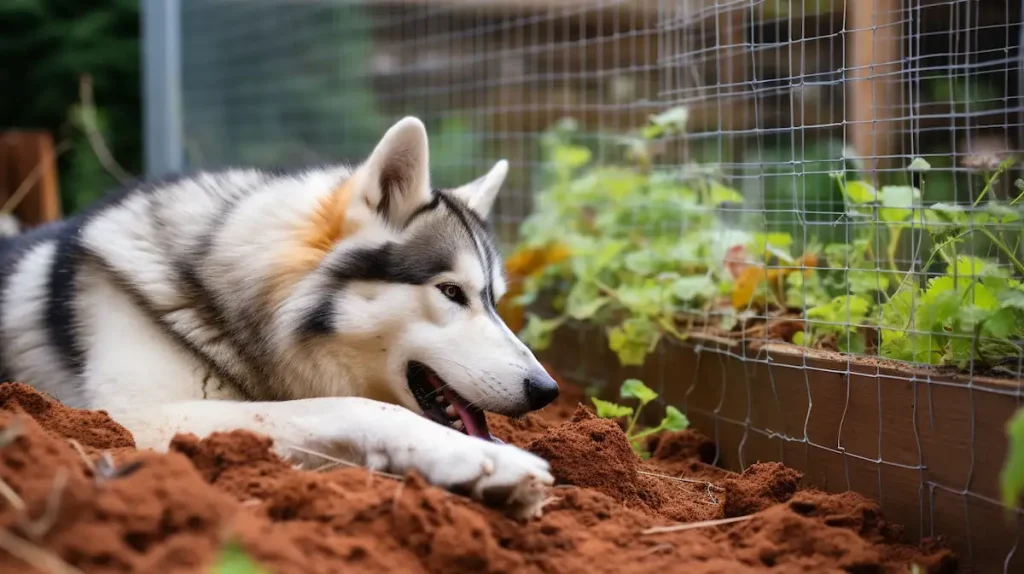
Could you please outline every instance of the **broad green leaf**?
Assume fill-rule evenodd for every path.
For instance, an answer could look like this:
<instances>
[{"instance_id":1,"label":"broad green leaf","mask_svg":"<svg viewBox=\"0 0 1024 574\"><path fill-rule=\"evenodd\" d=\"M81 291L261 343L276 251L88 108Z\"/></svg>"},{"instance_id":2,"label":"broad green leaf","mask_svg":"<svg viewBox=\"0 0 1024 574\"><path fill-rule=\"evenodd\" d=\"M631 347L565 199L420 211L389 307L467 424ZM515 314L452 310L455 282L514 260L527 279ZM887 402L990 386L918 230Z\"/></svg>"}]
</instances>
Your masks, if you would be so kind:
<instances>
[{"instance_id":1,"label":"broad green leaf","mask_svg":"<svg viewBox=\"0 0 1024 574\"><path fill-rule=\"evenodd\" d=\"M863 337L855 331L851 330L847 330L840 334L837 343L837 347L840 352L852 354L865 354L865 342Z\"/></svg>"},{"instance_id":2,"label":"broad green leaf","mask_svg":"<svg viewBox=\"0 0 1024 574\"><path fill-rule=\"evenodd\" d=\"M666 414L660 425L662 429L670 431L682 431L689 427L689 421L687 417L676 408L670 405L666 407Z\"/></svg>"},{"instance_id":3,"label":"broad green leaf","mask_svg":"<svg viewBox=\"0 0 1024 574\"><path fill-rule=\"evenodd\" d=\"M666 301L666 287L652 280L639 285L632 285L620 287L616 292L619 302L635 315L646 317L660 315L664 309Z\"/></svg>"},{"instance_id":4,"label":"broad green leaf","mask_svg":"<svg viewBox=\"0 0 1024 574\"><path fill-rule=\"evenodd\" d=\"M987 262L980 258L966 255L959 255L956 259L953 266L954 275L967 279L968 278L986 275L990 266Z\"/></svg>"},{"instance_id":5,"label":"broad green leaf","mask_svg":"<svg viewBox=\"0 0 1024 574\"><path fill-rule=\"evenodd\" d=\"M806 313L808 318L838 324L858 324L867 314L871 307L871 303L862 297L855 295L837 296L827 304L808 309Z\"/></svg>"},{"instance_id":6,"label":"broad green leaf","mask_svg":"<svg viewBox=\"0 0 1024 574\"><path fill-rule=\"evenodd\" d=\"M1001 307L1005 308L1014 309L1020 311L1024 311L1024 292L1016 289L1009 289L1000 293Z\"/></svg>"},{"instance_id":7,"label":"broad green leaf","mask_svg":"<svg viewBox=\"0 0 1024 574\"><path fill-rule=\"evenodd\" d=\"M855 270L851 269L847 274L849 289L850 293L858 295L867 295L879 291L883 291L889 288L891 281L891 276L877 269L867 270Z\"/></svg>"},{"instance_id":8,"label":"broad green leaf","mask_svg":"<svg viewBox=\"0 0 1024 574\"><path fill-rule=\"evenodd\" d=\"M581 244L569 246L572 251L578 255L572 258L573 271L581 281L590 281L602 273L628 246L626 242L618 240L611 240L595 242L580 239L574 242Z\"/></svg>"},{"instance_id":9,"label":"broad green leaf","mask_svg":"<svg viewBox=\"0 0 1024 574\"><path fill-rule=\"evenodd\" d=\"M632 407L620 405L607 401L602 400L595 397L590 398L595 407L597 416L601 418L612 419L633 416L634 410Z\"/></svg>"},{"instance_id":10,"label":"broad green leaf","mask_svg":"<svg viewBox=\"0 0 1024 574\"><path fill-rule=\"evenodd\" d=\"M859 181L849 181L845 183L844 188L845 193L848 199L855 204L862 204L871 203L877 200L877 193L873 186L866 182L857 180Z\"/></svg>"},{"instance_id":11,"label":"broad green leaf","mask_svg":"<svg viewBox=\"0 0 1024 574\"><path fill-rule=\"evenodd\" d=\"M268 572L248 555L242 547L236 542L229 542L222 550L216 562L213 567L211 574L262 574Z\"/></svg>"},{"instance_id":12,"label":"broad green leaf","mask_svg":"<svg viewBox=\"0 0 1024 574\"><path fill-rule=\"evenodd\" d=\"M967 220L967 214L963 207L957 205L946 203L935 203L930 206L926 212L926 215L930 215L934 217L935 221L950 224L963 225Z\"/></svg>"},{"instance_id":13,"label":"broad green leaf","mask_svg":"<svg viewBox=\"0 0 1024 574\"><path fill-rule=\"evenodd\" d=\"M640 275L648 276L652 275L659 270L661 261L657 255L653 250L644 250L642 251L636 251L629 254L624 258L625 267L629 270Z\"/></svg>"},{"instance_id":14,"label":"broad green leaf","mask_svg":"<svg viewBox=\"0 0 1024 574\"><path fill-rule=\"evenodd\" d=\"M984 309L971 305L967 305L959 308L958 316L959 326L966 332L972 332L987 320L993 313L991 310Z\"/></svg>"},{"instance_id":15,"label":"broad green leaf","mask_svg":"<svg viewBox=\"0 0 1024 574\"><path fill-rule=\"evenodd\" d=\"M1024 493L1024 408L1022 408L1007 422L1006 429L1008 440L1008 450L1000 476L1000 484L1003 504L1005 508L1011 510L1017 507L1022 493Z\"/></svg>"},{"instance_id":16,"label":"broad green leaf","mask_svg":"<svg viewBox=\"0 0 1024 574\"><path fill-rule=\"evenodd\" d=\"M1001 339L1007 339L1011 337L1016 329L1020 324L1020 319L1019 315L1009 308L1003 308L992 311L988 311L988 315L985 319L982 325L984 332L992 338Z\"/></svg>"},{"instance_id":17,"label":"broad green leaf","mask_svg":"<svg viewBox=\"0 0 1024 574\"><path fill-rule=\"evenodd\" d=\"M586 165L591 159L591 151L587 148L579 146L560 145L554 149L552 160L556 165L562 168L572 170Z\"/></svg>"},{"instance_id":18,"label":"broad green leaf","mask_svg":"<svg viewBox=\"0 0 1024 574\"><path fill-rule=\"evenodd\" d=\"M625 320L621 325L608 329L608 338L609 348L616 353L621 364L625 366L636 365L642 365L648 353L652 351L660 338L660 333L652 322L644 317L635 317Z\"/></svg>"},{"instance_id":19,"label":"broad green leaf","mask_svg":"<svg viewBox=\"0 0 1024 574\"><path fill-rule=\"evenodd\" d=\"M928 332L938 332L949 326L957 315L962 303L960 292L955 288L953 277L943 276L931 280L925 293L919 298L916 313L918 330ZM965 288L968 281L961 281Z\"/></svg>"},{"instance_id":20,"label":"broad green leaf","mask_svg":"<svg viewBox=\"0 0 1024 574\"><path fill-rule=\"evenodd\" d=\"M688 108L684 106L679 106L667 110L659 114L650 116L650 122L667 130L676 133L684 131L686 128L689 116Z\"/></svg>"},{"instance_id":21,"label":"broad green leaf","mask_svg":"<svg viewBox=\"0 0 1024 574\"><path fill-rule=\"evenodd\" d=\"M827 244L823 250L827 263L832 267L836 269L842 269L849 267L849 259L854 249L854 246L843 243Z\"/></svg>"},{"instance_id":22,"label":"broad green leaf","mask_svg":"<svg viewBox=\"0 0 1024 574\"><path fill-rule=\"evenodd\" d=\"M554 333L557 329L564 322L564 318L560 317L549 319L544 319L534 314L529 314L527 318L527 322L519 334L520 339L533 350L538 351L545 350L550 346Z\"/></svg>"},{"instance_id":23,"label":"broad green leaf","mask_svg":"<svg viewBox=\"0 0 1024 574\"><path fill-rule=\"evenodd\" d=\"M990 201L985 207L984 214L988 216L990 220L1003 225L1021 221L1021 213L1016 209L1007 205L994 201Z\"/></svg>"},{"instance_id":24,"label":"broad green leaf","mask_svg":"<svg viewBox=\"0 0 1024 574\"><path fill-rule=\"evenodd\" d=\"M673 293L680 301L689 303L692 302L705 301L713 298L717 293L718 288L714 281L703 274L702 276L696 276L682 277L674 281L672 287Z\"/></svg>"},{"instance_id":25,"label":"broad green leaf","mask_svg":"<svg viewBox=\"0 0 1024 574\"><path fill-rule=\"evenodd\" d=\"M712 183L711 186L709 200L712 206L717 207L724 203L744 203L744 197L739 192L732 188L716 183Z\"/></svg>"},{"instance_id":26,"label":"broad green leaf","mask_svg":"<svg viewBox=\"0 0 1024 574\"><path fill-rule=\"evenodd\" d=\"M639 401L642 407L657 398L657 393L655 392L638 379L631 378L624 381L620 388L620 396L623 398L633 398Z\"/></svg>"},{"instance_id":27,"label":"broad green leaf","mask_svg":"<svg viewBox=\"0 0 1024 574\"><path fill-rule=\"evenodd\" d=\"M802 331L798 331L793 334L792 340L793 344L800 346L810 346L811 339L806 332Z\"/></svg>"},{"instance_id":28,"label":"broad green leaf","mask_svg":"<svg viewBox=\"0 0 1024 574\"><path fill-rule=\"evenodd\" d=\"M907 170L913 172L926 172L930 170L931 166L928 161L923 158L919 157L915 157L909 165L908 164Z\"/></svg>"},{"instance_id":29,"label":"broad green leaf","mask_svg":"<svg viewBox=\"0 0 1024 574\"><path fill-rule=\"evenodd\" d=\"M574 300L570 295L566 304L566 311L569 316L576 320L583 321L591 318L607 304L611 301L611 298L603 296L590 299L580 300Z\"/></svg>"},{"instance_id":30,"label":"broad green leaf","mask_svg":"<svg viewBox=\"0 0 1024 574\"><path fill-rule=\"evenodd\" d=\"M881 207L879 213L880 218L887 223L899 223L908 219L913 213L912 208L921 195L918 189L910 186L882 186L880 194Z\"/></svg>"}]
</instances>

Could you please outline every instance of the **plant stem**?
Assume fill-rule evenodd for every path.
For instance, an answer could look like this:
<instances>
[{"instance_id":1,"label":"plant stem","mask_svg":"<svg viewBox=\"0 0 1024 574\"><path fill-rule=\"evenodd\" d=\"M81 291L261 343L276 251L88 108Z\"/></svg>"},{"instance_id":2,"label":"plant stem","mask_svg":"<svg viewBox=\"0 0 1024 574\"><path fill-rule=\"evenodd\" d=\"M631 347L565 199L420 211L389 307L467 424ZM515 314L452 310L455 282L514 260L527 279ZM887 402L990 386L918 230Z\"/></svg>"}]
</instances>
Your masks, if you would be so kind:
<instances>
[{"instance_id":1,"label":"plant stem","mask_svg":"<svg viewBox=\"0 0 1024 574\"><path fill-rule=\"evenodd\" d=\"M888 256L890 268L893 272L899 274L900 271L895 262L896 254L898 249L899 241L902 230L902 226L897 225L889 227L890 236L890 240L888 248Z\"/></svg>"},{"instance_id":2,"label":"plant stem","mask_svg":"<svg viewBox=\"0 0 1024 574\"><path fill-rule=\"evenodd\" d=\"M982 191L972 204L972 207L977 207L990 190L993 184L998 177L1016 161L1012 158L1008 158L1001 163L993 174L986 179L986 184Z\"/></svg>"},{"instance_id":3,"label":"plant stem","mask_svg":"<svg viewBox=\"0 0 1024 574\"><path fill-rule=\"evenodd\" d=\"M633 415L630 419L626 429L625 433L628 437L632 437L631 433L637 422L639 418L641 412L644 405L640 404L635 410Z\"/></svg>"},{"instance_id":4,"label":"plant stem","mask_svg":"<svg viewBox=\"0 0 1024 574\"><path fill-rule=\"evenodd\" d=\"M977 228L981 232L1001 250L1007 256L1017 269L1018 273L1024 275L1024 265L1017 259L1012 251L992 233L988 229L982 228Z\"/></svg>"},{"instance_id":5,"label":"plant stem","mask_svg":"<svg viewBox=\"0 0 1024 574\"><path fill-rule=\"evenodd\" d=\"M662 427L660 426L649 428L636 434L631 436L631 440L636 441L662 430Z\"/></svg>"}]
</instances>

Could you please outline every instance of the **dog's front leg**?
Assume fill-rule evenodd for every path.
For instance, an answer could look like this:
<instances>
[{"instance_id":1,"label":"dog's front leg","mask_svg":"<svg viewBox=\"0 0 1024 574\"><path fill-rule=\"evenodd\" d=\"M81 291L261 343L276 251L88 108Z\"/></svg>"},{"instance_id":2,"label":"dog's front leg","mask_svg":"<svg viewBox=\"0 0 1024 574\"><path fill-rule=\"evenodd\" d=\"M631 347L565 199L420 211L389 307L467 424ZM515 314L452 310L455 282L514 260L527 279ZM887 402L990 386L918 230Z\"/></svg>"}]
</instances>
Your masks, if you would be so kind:
<instances>
[{"instance_id":1,"label":"dog's front leg","mask_svg":"<svg viewBox=\"0 0 1024 574\"><path fill-rule=\"evenodd\" d=\"M514 514L525 517L538 515L547 489L553 482L547 461L514 446L483 441L435 423L404 408L363 398L317 398L280 402L242 402L211 400L193 401L140 409L114 415L134 434L138 447L164 450L176 433L191 433L203 438L214 432L243 429L270 436L278 453L307 467L326 464L330 461L309 453L314 452L351 461L375 470L401 474L411 470L418 472L434 485L458 492L468 493L475 499L504 506Z\"/></svg>"}]
</instances>

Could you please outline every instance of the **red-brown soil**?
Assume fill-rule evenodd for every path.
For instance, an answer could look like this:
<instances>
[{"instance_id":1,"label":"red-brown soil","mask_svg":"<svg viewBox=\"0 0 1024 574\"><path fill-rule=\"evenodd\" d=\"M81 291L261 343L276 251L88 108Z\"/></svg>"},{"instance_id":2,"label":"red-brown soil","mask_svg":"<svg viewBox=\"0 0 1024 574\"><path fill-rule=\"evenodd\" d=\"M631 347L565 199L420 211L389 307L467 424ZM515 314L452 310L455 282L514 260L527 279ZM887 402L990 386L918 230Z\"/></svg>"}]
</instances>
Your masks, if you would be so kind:
<instances>
[{"instance_id":1,"label":"red-brown soil","mask_svg":"<svg viewBox=\"0 0 1024 574\"><path fill-rule=\"evenodd\" d=\"M246 432L221 433L204 440L179 435L168 454L135 451L130 434L103 413L73 410L18 384L0 384L0 478L26 504L23 512L0 498L0 573L36 572L24 559L41 566L54 557L86 572L206 572L225 543L236 541L270 572L572 572L685 572L689 573L780 572L909 572L914 563L924 572L955 572L957 560L944 548L905 545L900 528L886 522L875 503L853 493L833 495L798 488L800 474L777 463L758 464L739 475L709 466L715 446L692 430L658 437L650 442L652 458L644 462L632 452L620 427L579 407L583 394L570 386L556 405L516 421L491 416L491 430L498 436L549 459L558 482L542 518L522 523L506 518L502 513L425 484L413 474L401 482L350 467L318 472L296 470L271 453L269 440ZM660 534L644 534L650 527L739 516L753 516L735 523ZM110 453L114 468L101 464L103 451Z\"/></svg>"}]
</instances>

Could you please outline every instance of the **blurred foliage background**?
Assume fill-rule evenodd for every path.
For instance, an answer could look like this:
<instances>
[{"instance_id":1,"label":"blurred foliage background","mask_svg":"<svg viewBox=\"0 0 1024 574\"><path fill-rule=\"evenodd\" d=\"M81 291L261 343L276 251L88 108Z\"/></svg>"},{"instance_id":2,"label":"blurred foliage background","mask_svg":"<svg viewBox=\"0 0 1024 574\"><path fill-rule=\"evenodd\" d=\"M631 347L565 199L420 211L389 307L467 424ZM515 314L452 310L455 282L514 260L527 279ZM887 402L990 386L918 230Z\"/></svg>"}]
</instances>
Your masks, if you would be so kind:
<instances>
[{"instance_id":1,"label":"blurred foliage background","mask_svg":"<svg viewBox=\"0 0 1024 574\"><path fill-rule=\"evenodd\" d=\"M116 159L129 173L139 174L142 167L142 131L140 69L140 25L138 0L3 0L0 5L0 83L5 87L0 97L0 129L38 129L51 131L56 142L69 141L71 148L58 159L64 213L76 212L117 183L100 164L90 147L78 117L79 79L84 74L91 76L100 131Z\"/></svg>"}]
</instances>

